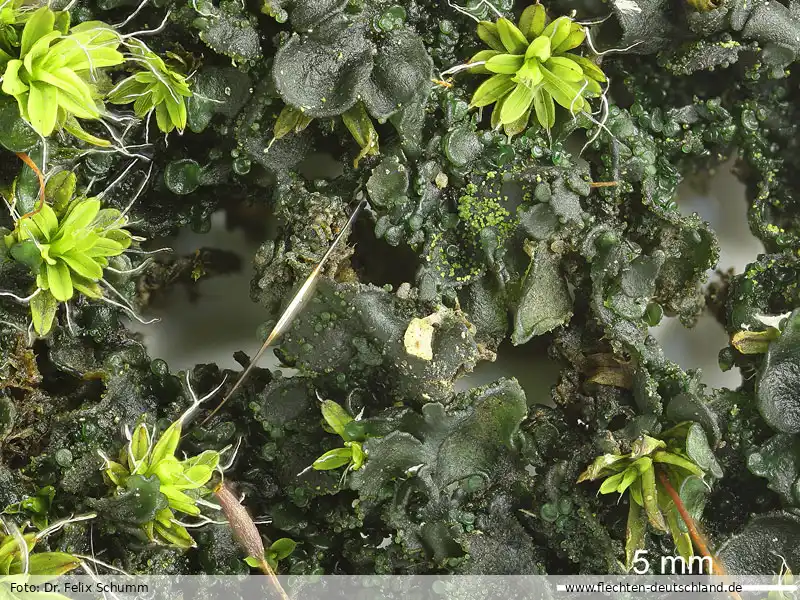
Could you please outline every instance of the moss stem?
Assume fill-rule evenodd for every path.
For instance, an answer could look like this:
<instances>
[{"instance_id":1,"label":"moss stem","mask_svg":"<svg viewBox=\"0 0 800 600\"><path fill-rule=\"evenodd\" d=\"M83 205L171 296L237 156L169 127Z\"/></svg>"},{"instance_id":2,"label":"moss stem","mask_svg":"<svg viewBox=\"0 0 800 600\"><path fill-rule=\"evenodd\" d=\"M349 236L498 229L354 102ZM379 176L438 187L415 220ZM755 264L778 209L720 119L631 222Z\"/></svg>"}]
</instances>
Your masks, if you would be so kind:
<instances>
[{"instance_id":1,"label":"moss stem","mask_svg":"<svg viewBox=\"0 0 800 600\"><path fill-rule=\"evenodd\" d=\"M657 468L657 475L660 482L674 503L682 519L686 525L693 543L703 557L707 557L710 561L712 570L712 574L719 576L726 576L727 573L721 561L715 556L711 552L705 536L701 532L694 518L690 515L678 493L671 484L665 473L661 470ZM730 596L736 600L742 600L740 595L736 592L730 592Z\"/></svg>"},{"instance_id":2,"label":"moss stem","mask_svg":"<svg viewBox=\"0 0 800 600\"><path fill-rule=\"evenodd\" d=\"M37 206L31 211L22 216L21 218L30 217L40 212L45 202L45 182L43 174L33 160L26 153L17 152L16 155L24 163L35 173L38 179L40 190L40 198Z\"/></svg>"}]
</instances>

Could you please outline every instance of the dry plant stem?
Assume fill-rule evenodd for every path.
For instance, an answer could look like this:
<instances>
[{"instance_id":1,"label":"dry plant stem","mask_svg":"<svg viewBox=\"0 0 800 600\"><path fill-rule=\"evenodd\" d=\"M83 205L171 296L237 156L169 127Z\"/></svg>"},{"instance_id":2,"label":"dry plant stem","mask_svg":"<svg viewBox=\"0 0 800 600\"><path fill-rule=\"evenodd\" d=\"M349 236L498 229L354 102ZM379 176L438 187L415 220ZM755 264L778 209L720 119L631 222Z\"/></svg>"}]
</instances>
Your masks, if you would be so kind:
<instances>
[{"instance_id":1,"label":"dry plant stem","mask_svg":"<svg viewBox=\"0 0 800 600\"><path fill-rule=\"evenodd\" d=\"M591 189L592 188L615 187L619 185L619 183L615 181L610 181L612 182L592 182L590 185Z\"/></svg>"},{"instance_id":2,"label":"dry plant stem","mask_svg":"<svg viewBox=\"0 0 800 600\"><path fill-rule=\"evenodd\" d=\"M234 537L248 555L256 558L262 571L269 579L282 600L291 600L281 585L276 573L265 559L265 549L261 537L253 520L246 509L235 495L229 482L221 482L214 492L233 532Z\"/></svg>"},{"instance_id":3,"label":"dry plant stem","mask_svg":"<svg viewBox=\"0 0 800 600\"><path fill-rule=\"evenodd\" d=\"M27 154L18 152L16 155L21 160L35 173L38 179L40 188L40 198L37 206L31 211L21 217L24 218L32 216L41 211L45 201L45 183L43 174L36 164L34 162Z\"/></svg>"},{"instance_id":4,"label":"dry plant stem","mask_svg":"<svg viewBox=\"0 0 800 600\"><path fill-rule=\"evenodd\" d=\"M682 519L685 523L693 543L697 548L703 557L708 557L711 562L712 570L712 575L723 576L727 574L721 561L710 552L708 544L705 537L700 531L695 520L688 512L679 495L669 481L669 479L663 471L657 470L657 475L661 483L675 505ZM730 592L731 597L737 600L742 600L740 595L736 592Z\"/></svg>"},{"instance_id":5,"label":"dry plant stem","mask_svg":"<svg viewBox=\"0 0 800 600\"><path fill-rule=\"evenodd\" d=\"M295 317L300 312L312 295L317 281L325 265L335 249L345 240L351 227L361 210L366 204L366 200L361 200L351 214L348 220L324 255L315 267L289 304L270 333L266 340L232 388L215 409L202 421L201 425L207 423L226 403L236 392L255 367L265 352L288 328Z\"/></svg>"}]
</instances>

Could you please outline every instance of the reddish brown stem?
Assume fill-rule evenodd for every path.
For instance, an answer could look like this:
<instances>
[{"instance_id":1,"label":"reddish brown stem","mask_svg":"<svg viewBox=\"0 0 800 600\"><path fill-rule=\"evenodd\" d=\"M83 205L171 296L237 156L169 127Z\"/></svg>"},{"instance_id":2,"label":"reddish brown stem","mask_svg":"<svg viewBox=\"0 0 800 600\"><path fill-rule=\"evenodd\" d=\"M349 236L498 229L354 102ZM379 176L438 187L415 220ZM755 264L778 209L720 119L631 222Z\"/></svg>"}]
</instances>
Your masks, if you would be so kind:
<instances>
[{"instance_id":1,"label":"reddish brown stem","mask_svg":"<svg viewBox=\"0 0 800 600\"><path fill-rule=\"evenodd\" d=\"M725 576L726 572L722 563L719 559L710 552L708 544L705 537L701 532L694 518L690 515L678 493L671 484L666 474L661 470L657 470L657 475L661 484L673 502L687 528L693 543L702 556L709 558L713 574L719 576ZM736 600L742 600L740 595L736 592L731 592L730 596Z\"/></svg>"},{"instance_id":2,"label":"reddish brown stem","mask_svg":"<svg viewBox=\"0 0 800 600\"><path fill-rule=\"evenodd\" d=\"M40 198L37 206L31 211L22 216L22 218L30 217L40 212L45 202L45 183L43 174L35 163L27 154L18 152L15 155L21 160L32 170L33 170L37 177L39 182L40 192Z\"/></svg>"},{"instance_id":3,"label":"reddish brown stem","mask_svg":"<svg viewBox=\"0 0 800 600\"><path fill-rule=\"evenodd\" d=\"M689 514L679 495L669 481L669 479L663 471L658 470L657 473L659 480L671 498L688 529L689 534L694 544L704 557L711 557L713 561L713 557L709 549L704 537L700 532L693 517ZM724 572L717 572L717 565L715 561L712 563L715 574L723 576Z\"/></svg>"}]
</instances>

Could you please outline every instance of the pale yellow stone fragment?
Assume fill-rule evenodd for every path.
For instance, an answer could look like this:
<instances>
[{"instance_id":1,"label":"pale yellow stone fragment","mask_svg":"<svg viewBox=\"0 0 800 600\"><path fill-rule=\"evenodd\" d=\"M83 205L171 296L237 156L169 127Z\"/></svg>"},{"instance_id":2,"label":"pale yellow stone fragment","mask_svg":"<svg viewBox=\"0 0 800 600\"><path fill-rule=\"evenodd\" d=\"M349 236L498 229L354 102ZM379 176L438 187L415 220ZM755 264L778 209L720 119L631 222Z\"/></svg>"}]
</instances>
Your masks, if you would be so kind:
<instances>
[{"instance_id":1,"label":"pale yellow stone fragment","mask_svg":"<svg viewBox=\"0 0 800 600\"><path fill-rule=\"evenodd\" d=\"M431 323L429 318L413 318L409 324L404 335L404 345L407 353L423 360L430 361L433 359L433 354L432 343L435 329Z\"/></svg>"}]
</instances>

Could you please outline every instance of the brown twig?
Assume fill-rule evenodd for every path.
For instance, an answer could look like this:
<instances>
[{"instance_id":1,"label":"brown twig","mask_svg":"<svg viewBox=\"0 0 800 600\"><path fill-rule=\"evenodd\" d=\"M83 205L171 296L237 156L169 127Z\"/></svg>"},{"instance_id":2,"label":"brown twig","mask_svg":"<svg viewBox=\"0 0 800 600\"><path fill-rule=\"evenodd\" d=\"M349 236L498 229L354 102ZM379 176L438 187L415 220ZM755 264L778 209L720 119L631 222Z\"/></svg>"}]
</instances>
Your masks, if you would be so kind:
<instances>
[{"instance_id":1,"label":"brown twig","mask_svg":"<svg viewBox=\"0 0 800 600\"><path fill-rule=\"evenodd\" d=\"M230 483L226 482L221 482L214 492L227 519L235 539L247 554L257 559L261 570L270 580L275 589L283 600L291 600L283 588L275 572L265 558L265 550L261 536L253 520L247 510L240 502L234 493Z\"/></svg>"},{"instance_id":2,"label":"brown twig","mask_svg":"<svg viewBox=\"0 0 800 600\"><path fill-rule=\"evenodd\" d=\"M590 187L592 188L615 187L619 185L619 182L615 181L610 181L608 182L594 182L590 183Z\"/></svg>"},{"instance_id":3,"label":"brown twig","mask_svg":"<svg viewBox=\"0 0 800 600\"><path fill-rule=\"evenodd\" d=\"M23 215L21 218L31 217L41 211L45 201L45 183L43 174L33 160L25 153L17 152L16 155L24 163L35 173L38 179L40 188L40 199L37 206L31 211Z\"/></svg>"},{"instance_id":4,"label":"brown twig","mask_svg":"<svg viewBox=\"0 0 800 600\"><path fill-rule=\"evenodd\" d=\"M728 575L721 561L710 552L709 545L705 537L700 530L694 518L690 515L678 493L671 484L666 474L661 470L657 470L657 475L660 482L670 497L687 527L689 535L693 543L703 557L707 557L710 561L713 575L722 576ZM736 592L730 592L731 597L737 600L742 600L740 595Z\"/></svg>"}]
</instances>

